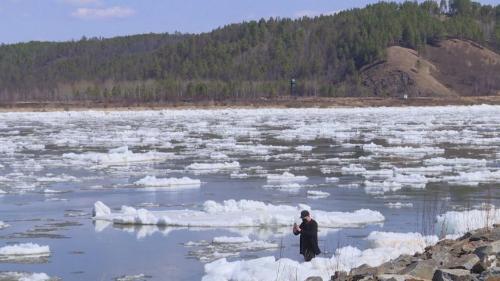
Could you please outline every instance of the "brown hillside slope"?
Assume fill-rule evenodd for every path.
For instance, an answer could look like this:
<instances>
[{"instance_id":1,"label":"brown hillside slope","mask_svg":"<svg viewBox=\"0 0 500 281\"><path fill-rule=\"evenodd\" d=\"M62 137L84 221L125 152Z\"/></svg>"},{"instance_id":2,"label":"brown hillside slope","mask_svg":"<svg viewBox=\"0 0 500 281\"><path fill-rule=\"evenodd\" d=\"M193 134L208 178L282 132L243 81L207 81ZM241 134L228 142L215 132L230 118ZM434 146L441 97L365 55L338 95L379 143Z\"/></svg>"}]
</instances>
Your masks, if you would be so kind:
<instances>
[{"instance_id":1,"label":"brown hillside slope","mask_svg":"<svg viewBox=\"0 0 500 281\"><path fill-rule=\"evenodd\" d=\"M438 46L427 46L424 57L433 62L439 71L432 72L433 76L446 86L461 95L496 95L500 94L500 55L473 42L454 39L442 41Z\"/></svg>"},{"instance_id":2,"label":"brown hillside slope","mask_svg":"<svg viewBox=\"0 0 500 281\"><path fill-rule=\"evenodd\" d=\"M455 39L442 41L438 46L427 46L422 54L410 49L394 46L387 49L387 59L369 66L362 70L361 77L363 85L376 96L385 96L400 97L404 95L411 97L452 97L458 95L493 95L500 94L500 55L471 42Z\"/></svg>"}]
</instances>

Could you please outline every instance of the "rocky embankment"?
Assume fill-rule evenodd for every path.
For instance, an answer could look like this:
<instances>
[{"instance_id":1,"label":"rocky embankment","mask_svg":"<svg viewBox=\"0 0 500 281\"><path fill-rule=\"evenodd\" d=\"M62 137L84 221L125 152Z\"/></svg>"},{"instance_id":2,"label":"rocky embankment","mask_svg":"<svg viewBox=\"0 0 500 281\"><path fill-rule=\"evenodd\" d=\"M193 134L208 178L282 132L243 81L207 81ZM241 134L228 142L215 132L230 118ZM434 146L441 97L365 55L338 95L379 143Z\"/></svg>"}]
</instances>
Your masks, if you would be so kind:
<instances>
[{"instance_id":1,"label":"rocky embankment","mask_svg":"<svg viewBox=\"0 0 500 281\"><path fill-rule=\"evenodd\" d=\"M335 281L405 281L409 280L416 281L421 280L444 281L500 281L500 225L494 225L493 228L476 230L468 233L456 240L442 240L433 246L427 247L423 253L418 253L412 256L408 255L403 255L394 260L385 263L377 267L370 267L366 265L361 266L352 270L348 273L344 272L337 272L330 280ZM317 277L310 277L306 281L318 281L322 279Z\"/></svg>"}]
</instances>

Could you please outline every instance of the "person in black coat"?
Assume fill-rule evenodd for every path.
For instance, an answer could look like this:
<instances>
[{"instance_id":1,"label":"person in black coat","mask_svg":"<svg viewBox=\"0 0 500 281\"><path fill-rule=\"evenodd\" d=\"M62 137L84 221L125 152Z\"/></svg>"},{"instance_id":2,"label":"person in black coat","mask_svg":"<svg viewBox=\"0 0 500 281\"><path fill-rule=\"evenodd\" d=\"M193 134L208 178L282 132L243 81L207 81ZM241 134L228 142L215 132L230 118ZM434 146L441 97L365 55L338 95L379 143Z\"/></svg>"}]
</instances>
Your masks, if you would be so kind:
<instances>
[{"instance_id":1,"label":"person in black coat","mask_svg":"<svg viewBox=\"0 0 500 281\"><path fill-rule=\"evenodd\" d=\"M318 225L316 221L312 219L308 211L305 210L301 212L301 216L302 222L299 227L295 222L293 229L293 233L296 235L300 235L300 252L304 257L304 261L309 261L313 259L317 255L321 253L321 252L318 246L318 240L317 235L318 229Z\"/></svg>"}]
</instances>

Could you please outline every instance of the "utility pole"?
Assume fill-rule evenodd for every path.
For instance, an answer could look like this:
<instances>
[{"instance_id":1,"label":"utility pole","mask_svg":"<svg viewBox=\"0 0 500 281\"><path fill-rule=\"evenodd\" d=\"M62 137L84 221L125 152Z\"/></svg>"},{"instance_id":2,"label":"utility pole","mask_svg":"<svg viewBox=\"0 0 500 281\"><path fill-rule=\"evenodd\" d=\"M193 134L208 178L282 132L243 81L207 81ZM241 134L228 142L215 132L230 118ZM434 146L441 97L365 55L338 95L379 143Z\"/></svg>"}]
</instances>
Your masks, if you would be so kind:
<instances>
[{"instance_id":1,"label":"utility pole","mask_svg":"<svg viewBox=\"0 0 500 281\"><path fill-rule=\"evenodd\" d=\"M296 81L293 77L290 81L290 94L291 96L295 96L296 94Z\"/></svg>"}]
</instances>

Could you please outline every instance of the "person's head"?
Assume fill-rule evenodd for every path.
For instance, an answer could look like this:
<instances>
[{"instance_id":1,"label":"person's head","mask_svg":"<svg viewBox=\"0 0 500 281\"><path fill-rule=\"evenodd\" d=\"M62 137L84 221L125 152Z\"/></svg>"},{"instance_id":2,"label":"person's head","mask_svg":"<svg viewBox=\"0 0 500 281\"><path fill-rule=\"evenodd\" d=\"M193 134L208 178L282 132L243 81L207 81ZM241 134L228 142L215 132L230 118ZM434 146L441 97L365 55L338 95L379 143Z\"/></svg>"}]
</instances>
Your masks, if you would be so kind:
<instances>
[{"instance_id":1,"label":"person's head","mask_svg":"<svg viewBox=\"0 0 500 281\"><path fill-rule=\"evenodd\" d=\"M305 210L301 211L300 219L301 218L302 220L309 221L311 220L311 217L309 211Z\"/></svg>"}]
</instances>

